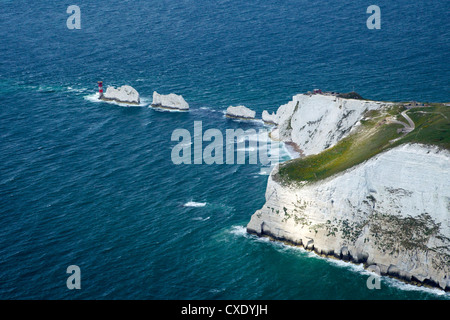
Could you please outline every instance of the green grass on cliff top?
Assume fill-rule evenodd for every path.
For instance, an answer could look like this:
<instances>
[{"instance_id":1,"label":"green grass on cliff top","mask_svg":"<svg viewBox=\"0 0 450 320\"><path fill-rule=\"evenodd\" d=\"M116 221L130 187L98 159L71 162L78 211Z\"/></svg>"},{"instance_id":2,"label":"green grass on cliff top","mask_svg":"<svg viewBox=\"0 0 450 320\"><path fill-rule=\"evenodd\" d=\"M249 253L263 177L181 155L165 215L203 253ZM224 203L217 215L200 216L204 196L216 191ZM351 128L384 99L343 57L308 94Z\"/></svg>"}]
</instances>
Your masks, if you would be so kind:
<instances>
[{"instance_id":1,"label":"green grass on cliff top","mask_svg":"<svg viewBox=\"0 0 450 320\"><path fill-rule=\"evenodd\" d=\"M415 122L415 129L402 137L403 133L398 133L397 129L404 128L399 124L390 123L386 120L393 117L400 121L408 123L400 113L405 110L403 106L397 105L385 110L374 110L367 112L358 129L332 147L318 154L291 160L280 165L279 173L275 178L283 182L302 181L316 181L326 178L350 168L367 160L379 153L390 148L406 143L418 143L434 145L450 150L450 107L440 104L431 104L431 107L416 108L410 109L406 114Z\"/></svg>"}]
</instances>

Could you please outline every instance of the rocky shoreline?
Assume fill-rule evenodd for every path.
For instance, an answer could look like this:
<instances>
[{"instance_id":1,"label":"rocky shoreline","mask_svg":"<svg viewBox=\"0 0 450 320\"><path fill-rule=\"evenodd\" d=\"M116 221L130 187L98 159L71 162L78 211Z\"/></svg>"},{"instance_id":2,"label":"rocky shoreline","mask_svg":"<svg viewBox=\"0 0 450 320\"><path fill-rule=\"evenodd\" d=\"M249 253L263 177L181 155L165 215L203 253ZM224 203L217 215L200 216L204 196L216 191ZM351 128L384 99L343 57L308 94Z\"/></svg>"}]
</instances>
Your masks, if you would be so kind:
<instances>
[{"instance_id":1,"label":"rocky shoreline","mask_svg":"<svg viewBox=\"0 0 450 320\"><path fill-rule=\"evenodd\" d=\"M266 202L262 208L254 213L247 227L247 232L261 236L267 236L294 246L299 246L323 255L379 268L382 275L394 276L409 282L427 284L446 290L450 290L450 282L448 278L450 263L450 240L446 199L450 199L450 191L443 188L437 196L434 192L447 184L447 177L441 174L447 163L450 154L437 148L419 145L405 145L390 150L360 165L335 176L313 183L285 184L278 179L278 167L274 168L269 177L266 193ZM407 164L403 174L395 176L397 165Z\"/></svg>"},{"instance_id":2,"label":"rocky shoreline","mask_svg":"<svg viewBox=\"0 0 450 320\"><path fill-rule=\"evenodd\" d=\"M316 248L312 245L305 245L301 242L303 241L297 242L282 237L278 237L271 233L266 231L258 233L257 231L247 228L247 233L254 235L261 238L268 238L269 240L279 242L289 246L300 248L309 252L312 252L317 255L324 258L333 259L343 261L357 265L363 264L364 269L369 270L373 265L367 263L367 259L355 257L347 253L347 254L340 253L338 254L333 251L324 253ZM413 277L402 276L397 272L393 272L388 270L386 271L380 270L380 276L387 276L396 279L405 283L415 285L419 287L423 286L430 288L440 289L450 293L450 287L446 287L445 289L441 288L437 282L427 279L421 281Z\"/></svg>"}]
</instances>

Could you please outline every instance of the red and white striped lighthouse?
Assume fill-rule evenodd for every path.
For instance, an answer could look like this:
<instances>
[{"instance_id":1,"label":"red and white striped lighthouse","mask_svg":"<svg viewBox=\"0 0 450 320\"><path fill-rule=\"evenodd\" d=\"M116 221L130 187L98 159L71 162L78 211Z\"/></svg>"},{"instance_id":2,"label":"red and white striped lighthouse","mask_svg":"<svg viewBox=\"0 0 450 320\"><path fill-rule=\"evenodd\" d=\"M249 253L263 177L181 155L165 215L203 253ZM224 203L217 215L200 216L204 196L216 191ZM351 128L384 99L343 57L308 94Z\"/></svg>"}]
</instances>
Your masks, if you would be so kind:
<instances>
[{"instance_id":1,"label":"red and white striped lighthouse","mask_svg":"<svg viewBox=\"0 0 450 320\"><path fill-rule=\"evenodd\" d=\"M99 95L99 99L103 98L103 85L102 81L98 81Z\"/></svg>"}]
</instances>

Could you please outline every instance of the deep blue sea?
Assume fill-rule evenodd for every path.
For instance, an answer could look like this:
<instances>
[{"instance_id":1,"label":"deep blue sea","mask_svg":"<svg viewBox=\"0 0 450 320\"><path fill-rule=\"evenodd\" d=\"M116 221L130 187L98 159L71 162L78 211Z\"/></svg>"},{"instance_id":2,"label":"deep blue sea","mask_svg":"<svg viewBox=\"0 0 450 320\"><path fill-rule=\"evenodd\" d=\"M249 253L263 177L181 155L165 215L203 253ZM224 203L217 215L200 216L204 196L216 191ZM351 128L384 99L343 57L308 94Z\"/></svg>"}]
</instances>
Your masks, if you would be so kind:
<instances>
[{"instance_id":1,"label":"deep blue sea","mask_svg":"<svg viewBox=\"0 0 450 320\"><path fill-rule=\"evenodd\" d=\"M222 113L228 106L242 104L257 111L258 118L262 110L274 111L296 94L316 88L345 92L355 90L365 98L396 101L450 101L450 1L375 1L234 0L62 1L42 1L0 0L0 299L448 299L450 295L434 289L423 289L382 277L380 290L369 290L366 285L367 275L360 266L320 258L311 253L246 234L245 227L253 213L262 206L268 177L261 165L173 165L171 158L173 129L183 128L193 132L194 121L202 121L204 129L262 129L262 123L227 120ZM131 85L142 95L143 107L126 107L92 100L100 79L107 86ZM181 94L190 105L190 112L162 112L148 107L154 91ZM368 30L366 8L373 3L381 8L381 30ZM78 265L81 270L81 290L69 290L66 286L68 265ZM81 12L81 29L69 30L66 25L68 5L79 5Z\"/></svg>"}]
</instances>

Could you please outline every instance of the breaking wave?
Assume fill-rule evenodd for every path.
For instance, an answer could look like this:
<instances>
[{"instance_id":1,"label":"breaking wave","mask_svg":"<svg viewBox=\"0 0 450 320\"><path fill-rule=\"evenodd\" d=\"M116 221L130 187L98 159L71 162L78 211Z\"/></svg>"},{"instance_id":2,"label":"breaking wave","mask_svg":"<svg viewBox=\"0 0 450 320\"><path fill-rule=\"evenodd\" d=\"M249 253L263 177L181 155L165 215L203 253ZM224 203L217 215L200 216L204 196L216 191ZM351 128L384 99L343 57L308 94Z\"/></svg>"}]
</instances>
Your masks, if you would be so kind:
<instances>
[{"instance_id":1,"label":"breaking wave","mask_svg":"<svg viewBox=\"0 0 450 320\"><path fill-rule=\"evenodd\" d=\"M205 202L198 202L190 201L186 203L182 206L187 207L202 207L206 206L207 203Z\"/></svg>"}]
</instances>

